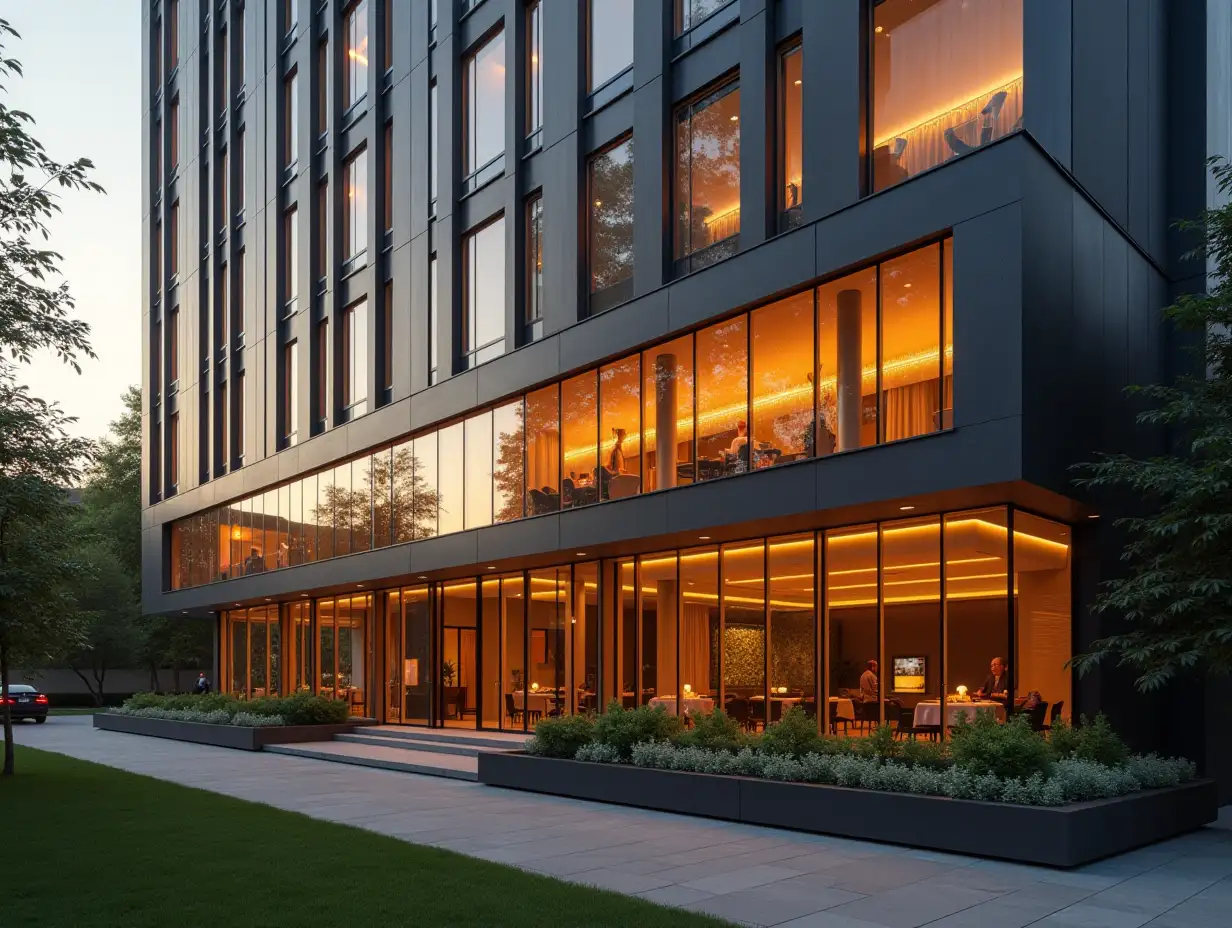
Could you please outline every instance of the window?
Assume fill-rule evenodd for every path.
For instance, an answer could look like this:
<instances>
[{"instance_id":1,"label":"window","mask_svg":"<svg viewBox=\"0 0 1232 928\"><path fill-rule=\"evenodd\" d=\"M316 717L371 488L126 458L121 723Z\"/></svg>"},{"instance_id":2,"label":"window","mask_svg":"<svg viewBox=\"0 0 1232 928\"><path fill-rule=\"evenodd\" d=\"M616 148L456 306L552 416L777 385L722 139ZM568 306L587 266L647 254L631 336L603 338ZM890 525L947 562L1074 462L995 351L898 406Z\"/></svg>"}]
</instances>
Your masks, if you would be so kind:
<instances>
[{"instance_id":1,"label":"window","mask_svg":"<svg viewBox=\"0 0 1232 928\"><path fill-rule=\"evenodd\" d=\"M687 335L644 351L642 360L643 396L642 429L646 448L645 485L646 490L657 490L693 483L695 470L693 449L694 397L694 352L692 335Z\"/></svg>"},{"instance_id":2,"label":"window","mask_svg":"<svg viewBox=\"0 0 1232 928\"><path fill-rule=\"evenodd\" d=\"M367 91L368 47L368 0L359 0L346 11L344 19L344 31L346 46L346 59L343 71L343 100L345 109L349 109L365 97Z\"/></svg>"},{"instance_id":3,"label":"window","mask_svg":"<svg viewBox=\"0 0 1232 928\"><path fill-rule=\"evenodd\" d=\"M505 40L503 32L490 39L467 60L464 67L464 172L472 188L495 177L503 170L503 164L494 163L503 155L505 139Z\"/></svg>"},{"instance_id":4,"label":"window","mask_svg":"<svg viewBox=\"0 0 1232 928\"><path fill-rule=\"evenodd\" d=\"M933 244L882 263L880 270L880 316L879 403L878 418L882 425L881 441L893 441L942 429L945 410L952 407L952 378L945 375L942 345L941 244Z\"/></svg>"},{"instance_id":5,"label":"window","mask_svg":"<svg viewBox=\"0 0 1232 928\"><path fill-rule=\"evenodd\" d=\"M328 126L329 102L329 83L330 63L328 38L324 38L318 43L317 52L317 66L315 75L317 95L317 104L316 125L318 138L326 134Z\"/></svg>"},{"instance_id":6,"label":"window","mask_svg":"<svg viewBox=\"0 0 1232 928\"><path fill-rule=\"evenodd\" d=\"M156 219L154 224L153 245L153 265L156 276L155 284L156 288L161 288L166 270L163 264L163 227L161 221Z\"/></svg>"},{"instance_id":7,"label":"window","mask_svg":"<svg viewBox=\"0 0 1232 928\"><path fill-rule=\"evenodd\" d=\"M751 370L751 389L752 403L749 440L752 449L749 455L749 467L759 469L812 456L814 444L814 391L813 358L814 296L811 290L750 312Z\"/></svg>"},{"instance_id":8,"label":"window","mask_svg":"<svg viewBox=\"0 0 1232 928\"><path fill-rule=\"evenodd\" d=\"M299 393L298 342L293 340L284 347L284 364L283 423L284 435L287 445L296 445L298 429L298 399Z\"/></svg>"},{"instance_id":9,"label":"window","mask_svg":"<svg viewBox=\"0 0 1232 928\"><path fill-rule=\"evenodd\" d=\"M394 4L391 0L387 0L384 7L383 40L383 68L388 72L393 68L393 27L394 17L393 12Z\"/></svg>"},{"instance_id":10,"label":"window","mask_svg":"<svg viewBox=\"0 0 1232 928\"><path fill-rule=\"evenodd\" d=\"M542 25L541 0L534 0L527 6L527 73L526 110L527 124L526 133L531 142L529 148L537 147L540 143L540 135L543 123Z\"/></svg>"},{"instance_id":11,"label":"window","mask_svg":"<svg viewBox=\"0 0 1232 928\"><path fill-rule=\"evenodd\" d=\"M236 288L234 301L235 323L233 327L240 345L244 343L246 327L246 303L244 258L246 253L242 250L237 256L235 263Z\"/></svg>"},{"instance_id":12,"label":"window","mask_svg":"<svg viewBox=\"0 0 1232 928\"><path fill-rule=\"evenodd\" d=\"M179 101L178 97L171 102L168 122L169 126L169 141L170 157L169 162L170 168L173 173L178 169L179 163Z\"/></svg>"},{"instance_id":13,"label":"window","mask_svg":"<svg viewBox=\"0 0 1232 928\"><path fill-rule=\"evenodd\" d=\"M429 348L429 384L436 383L438 375L438 328L439 324L437 255L433 254L430 258L429 267L429 321L427 337Z\"/></svg>"},{"instance_id":14,"label":"window","mask_svg":"<svg viewBox=\"0 0 1232 928\"><path fill-rule=\"evenodd\" d=\"M178 487L179 469L179 414L177 412L170 415L167 429L169 446L168 455L169 485L173 488Z\"/></svg>"},{"instance_id":15,"label":"window","mask_svg":"<svg viewBox=\"0 0 1232 928\"><path fill-rule=\"evenodd\" d=\"M600 408L599 424L600 446L600 468L597 474L599 498L603 500L627 497L641 492L641 447L640 356L636 354L601 368L599 374Z\"/></svg>"},{"instance_id":16,"label":"window","mask_svg":"<svg viewBox=\"0 0 1232 928\"><path fill-rule=\"evenodd\" d=\"M429 97L429 127L430 133L428 159L428 167L430 191L430 213L435 214L438 188L437 172L439 136L438 129L438 102L437 85L434 80L430 86Z\"/></svg>"},{"instance_id":17,"label":"window","mask_svg":"<svg viewBox=\"0 0 1232 928\"><path fill-rule=\"evenodd\" d=\"M328 231L330 214L328 190L328 181L323 180L318 186L317 235L317 241L315 279L319 281L324 279L328 272Z\"/></svg>"},{"instance_id":18,"label":"window","mask_svg":"<svg viewBox=\"0 0 1232 928\"><path fill-rule=\"evenodd\" d=\"M543 217L542 194L536 194L527 202L526 279L527 289L526 293L525 320L529 328L528 337L532 339L542 335L543 304Z\"/></svg>"},{"instance_id":19,"label":"window","mask_svg":"<svg viewBox=\"0 0 1232 928\"><path fill-rule=\"evenodd\" d=\"M241 217L245 210L246 200L247 154L245 143L246 132L242 127L238 132L235 144L239 156L237 194L237 215Z\"/></svg>"},{"instance_id":20,"label":"window","mask_svg":"<svg viewBox=\"0 0 1232 928\"><path fill-rule=\"evenodd\" d=\"M228 209L229 199L228 195L229 185L229 158L228 151L224 147L219 154L218 185L220 207L219 211L220 229L225 230L228 226Z\"/></svg>"},{"instance_id":21,"label":"window","mask_svg":"<svg viewBox=\"0 0 1232 928\"><path fill-rule=\"evenodd\" d=\"M178 223L179 201L177 200L171 206L169 217L169 262L170 276L173 280L177 277L179 269L178 262Z\"/></svg>"},{"instance_id":22,"label":"window","mask_svg":"<svg viewBox=\"0 0 1232 928\"><path fill-rule=\"evenodd\" d=\"M820 456L836 451L847 451L875 444L877 433L876 371L877 343L876 301L877 297L877 268L866 268L817 288L818 314L818 352L819 362L816 454Z\"/></svg>"},{"instance_id":23,"label":"window","mask_svg":"<svg viewBox=\"0 0 1232 928\"><path fill-rule=\"evenodd\" d=\"M561 501L560 465L561 461L560 406L560 387L556 383L525 396L525 454L527 515L535 515L559 510Z\"/></svg>"},{"instance_id":24,"label":"window","mask_svg":"<svg viewBox=\"0 0 1232 928\"><path fill-rule=\"evenodd\" d=\"M384 289L382 311L383 316L382 333L382 388L386 391L392 390L393 384L393 344L394 340L393 325L393 280L385 282Z\"/></svg>"},{"instance_id":25,"label":"window","mask_svg":"<svg viewBox=\"0 0 1232 928\"><path fill-rule=\"evenodd\" d=\"M298 210L293 205L284 215L284 270L285 314L289 315L295 313L298 294L299 271L298 264Z\"/></svg>"},{"instance_id":26,"label":"window","mask_svg":"<svg viewBox=\"0 0 1232 928\"><path fill-rule=\"evenodd\" d=\"M162 369L163 351L163 327L161 321L155 320L152 325L151 346L152 357L150 363L154 385L155 401L161 395L162 387L165 382L165 373Z\"/></svg>"},{"instance_id":27,"label":"window","mask_svg":"<svg viewBox=\"0 0 1232 928\"><path fill-rule=\"evenodd\" d=\"M501 216L465 238L463 244L463 317L462 352L467 358L468 366L474 366L504 354L505 264L504 220Z\"/></svg>"},{"instance_id":28,"label":"window","mask_svg":"<svg viewBox=\"0 0 1232 928\"><path fill-rule=\"evenodd\" d=\"M343 217L344 223L343 238L346 245L346 260L350 261L367 249L366 201L367 187L367 151L362 149L345 163L344 170L347 202Z\"/></svg>"},{"instance_id":29,"label":"window","mask_svg":"<svg viewBox=\"0 0 1232 928\"><path fill-rule=\"evenodd\" d=\"M633 233L633 141L630 137L593 158L589 167L589 216L590 312L594 313L611 307L632 297L632 277L634 266Z\"/></svg>"},{"instance_id":30,"label":"window","mask_svg":"<svg viewBox=\"0 0 1232 928\"><path fill-rule=\"evenodd\" d=\"M803 197L802 166L802 47L797 45L782 55L780 73L780 178L781 200L779 204L781 229L789 229L799 225L803 219L801 204Z\"/></svg>"},{"instance_id":31,"label":"window","mask_svg":"<svg viewBox=\"0 0 1232 928\"><path fill-rule=\"evenodd\" d=\"M246 34L245 9L242 5L234 9L236 41L236 67L240 90L244 88L246 80Z\"/></svg>"},{"instance_id":32,"label":"window","mask_svg":"<svg viewBox=\"0 0 1232 928\"><path fill-rule=\"evenodd\" d=\"M493 521L499 523L521 518L524 512L524 485L525 477L524 454L524 413L521 398L492 411L493 461Z\"/></svg>"},{"instance_id":33,"label":"window","mask_svg":"<svg viewBox=\"0 0 1232 928\"><path fill-rule=\"evenodd\" d=\"M342 352L344 368L342 372L343 406L349 410L352 416L363 415L366 409L368 371L367 358L367 304L365 299L344 310L342 337L343 341Z\"/></svg>"},{"instance_id":34,"label":"window","mask_svg":"<svg viewBox=\"0 0 1232 928\"><path fill-rule=\"evenodd\" d=\"M228 57L229 33L224 27L219 33L216 48L216 57L215 55L217 74L218 98L221 104L221 109L224 113L229 105L228 90L230 84L228 69L229 55Z\"/></svg>"},{"instance_id":35,"label":"window","mask_svg":"<svg viewBox=\"0 0 1232 928\"><path fill-rule=\"evenodd\" d=\"M284 82L284 167L290 167L298 162L298 76L297 69L293 69Z\"/></svg>"},{"instance_id":36,"label":"window","mask_svg":"<svg viewBox=\"0 0 1232 928\"><path fill-rule=\"evenodd\" d=\"M317 421L323 425L327 425L329 416L330 345L329 338L329 323L327 319L323 319L318 323L316 333L316 361L315 366L317 374L316 407L315 412Z\"/></svg>"},{"instance_id":37,"label":"window","mask_svg":"<svg viewBox=\"0 0 1232 928\"><path fill-rule=\"evenodd\" d=\"M561 504L565 509L598 502L598 425L597 416L598 390L597 371L591 370L565 381L561 385L562 433L562 463Z\"/></svg>"},{"instance_id":38,"label":"window","mask_svg":"<svg viewBox=\"0 0 1232 928\"><path fill-rule=\"evenodd\" d=\"M167 378L169 385L175 385L179 378L178 364L179 354L179 307L175 307L169 315L168 326L168 365Z\"/></svg>"},{"instance_id":39,"label":"window","mask_svg":"<svg viewBox=\"0 0 1232 928\"><path fill-rule=\"evenodd\" d=\"M165 37L162 32L162 19L159 17L154 19L152 28L153 46L153 65L152 72L157 93L157 87L163 81L162 64L163 58L162 47Z\"/></svg>"},{"instance_id":40,"label":"window","mask_svg":"<svg viewBox=\"0 0 1232 928\"><path fill-rule=\"evenodd\" d=\"M387 232L392 232L393 224L393 182L392 159L392 121L386 123L384 130L384 185L383 208L383 229Z\"/></svg>"},{"instance_id":41,"label":"window","mask_svg":"<svg viewBox=\"0 0 1232 928\"><path fill-rule=\"evenodd\" d=\"M588 57L588 92L594 92L633 64L634 42L634 0L589 0L588 20L589 32Z\"/></svg>"},{"instance_id":42,"label":"window","mask_svg":"<svg viewBox=\"0 0 1232 928\"><path fill-rule=\"evenodd\" d=\"M465 483L464 512L464 528L469 529L492 524L493 509L493 431L492 414L489 410L464 421L465 445L464 461Z\"/></svg>"},{"instance_id":43,"label":"window","mask_svg":"<svg viewBox=\"0 0 1232 928\"><path fill-rule=\"evenodd\" d=\"M680 35L694 28L714 13L729 4L732 0L675 0L675 29L676 35Z\"/></svg>"},{"instance_id":44,"label":"window","mask_svg":"<svg viewBox=\"0 0 1232 928\"><path fill-rule=\"evenodd\" d=\"M227 264L222 264L219 273L217 327L220 349L225 353L229 345L230 331L230 318L229 307L230 303L229 284L230 278Z\"/></svg>"},{"instance_id":45,"label":"window","mask_svg":"<svg viewBox=\"0 0 1232 928\"><path fill-rule=\"evenodd\" d=\"M697 481L747 472L750 468L750 450L748 435L748 316L742 315L698 332L696 336L696 381Z\"/></svg>"},{"instance_id":46,"label":"window","mask_svg":"<svg viewBox=\"0 0 1232 928\"><path fill-rule=\"evenodd\" d=\"M242 463L246 451L245 428L246 384L245 371L240 371L237 376L235 419L235 425L234 429L237 459Z\"/></svg>"},{"instance_id":47,"label":"window","mask_svg":"<svg viewBox=\"0 0 1232 928\"><path fill-rule=\"evenodd\" d=\"M219 445L218 456L220 463L220 473L225 473L229 468L231 462L230 425L231 410L228 401L228 383L224 380L219 386L217 393L216 408L219 421Z\"/></svg>"},{"instance_id":48,"label":"window","mask_svg":"<svg viewBox=\"0 0 1232 928\"><path fill-rule=\"evenodd\" d=\"M282 25L284 34L290 33L294 29L297 24L298 11L297 13L298 0L282 0Z\"/></svg>"},{"instance_id":49,"label":"window","mask_svg":"<svg viewBox=\"0 0 1232 928\"><path fill-rule=\"evenodd\" d=\"M871 140L873 190L881 190L961 154L968 153L1021 127L1023 115L1023 0L888 0L875 7L871 55L872 111Z\"/></svg>"},{"instance_id":50,"label":"window","mask_svg":"<svg viewBox=\"0 0 1232 928\"><path fill-rule=\"evenodd\" d=\"M168 76L177 69L179 60L178 55L178 19L179 13L178 0L168 0L166 17L167 29L167 70Z\"/></svg>"},{"instance_id":51,"label":"window","mask_svg":"<svg viewBox=\"0 0 1232 928\"><path fill-rule=\"evenodd\" d=\"M676 216L675 253L678 274L704 267L736 252L740 226L740 140L739 121L740 99L738 85L734 82L678 109L676 124L675 212Z\"/></svg>"}]
</instances>

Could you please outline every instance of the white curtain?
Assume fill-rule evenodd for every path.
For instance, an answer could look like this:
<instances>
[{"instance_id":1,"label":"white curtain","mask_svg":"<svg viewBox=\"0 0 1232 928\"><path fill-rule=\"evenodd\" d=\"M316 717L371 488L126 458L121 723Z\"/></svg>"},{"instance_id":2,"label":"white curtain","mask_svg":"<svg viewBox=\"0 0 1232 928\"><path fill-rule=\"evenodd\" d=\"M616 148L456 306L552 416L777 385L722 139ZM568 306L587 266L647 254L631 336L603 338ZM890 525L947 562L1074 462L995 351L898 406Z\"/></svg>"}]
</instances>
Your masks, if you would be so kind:
<instances>
[{"instance_id":1,"label":"white curtain","mask_svg":"<svg viewBox=\"0 0 1232 928\"><path fill-rule=\"evenodd\" d=\"M696 693L717 696L710 678L711 657L710 652L710 609L703 605L685 603L682 608L680 650L681 684L688 683Z\"/></svg>"}]
</instances>

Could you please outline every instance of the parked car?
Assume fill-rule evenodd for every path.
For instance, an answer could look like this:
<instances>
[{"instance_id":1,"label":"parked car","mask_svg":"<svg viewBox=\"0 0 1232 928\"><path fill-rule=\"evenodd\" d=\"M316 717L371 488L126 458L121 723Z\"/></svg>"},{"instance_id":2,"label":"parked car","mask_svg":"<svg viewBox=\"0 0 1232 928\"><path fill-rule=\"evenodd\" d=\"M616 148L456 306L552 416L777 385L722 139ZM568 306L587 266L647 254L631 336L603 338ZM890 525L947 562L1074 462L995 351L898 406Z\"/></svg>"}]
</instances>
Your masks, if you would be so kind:
<instances>
[{"instance_id":1,"label":"parked car","mask_svg":"<svg viewBox=\"0 0 1232 928\"><path fill-rule=\"evenodd\" d=\"M15 721L31 717L37 723L45 723L48 715L49 701L47 696L29 684L12 684L9 688L8 707L11 718Z\"/></svg>"}]
</instances>

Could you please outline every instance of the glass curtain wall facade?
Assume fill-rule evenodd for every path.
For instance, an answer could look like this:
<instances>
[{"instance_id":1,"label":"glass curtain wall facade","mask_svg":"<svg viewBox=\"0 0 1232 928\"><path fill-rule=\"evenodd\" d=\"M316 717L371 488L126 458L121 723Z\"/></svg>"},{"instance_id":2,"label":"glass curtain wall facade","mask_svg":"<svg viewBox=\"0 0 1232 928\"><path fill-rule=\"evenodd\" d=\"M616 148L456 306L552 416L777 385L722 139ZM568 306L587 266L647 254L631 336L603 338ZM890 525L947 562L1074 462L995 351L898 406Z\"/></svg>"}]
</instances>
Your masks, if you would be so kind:
<instances>
[{"instance_id":1,"label":"glass curtain wall facade","mask_svg":"<svg viewBox=\"0 0 1232 928\"><path fill-rule=\"evenodd\" d=\"M583 506L928 434L953 427L952 244L946 239L536 390L485 411L293 482L172 523L170 588L180 589L535 515ZM366 369L353 386L366 384Z\"/></svg>"},{"instance_id":2,"label":"glass curtain wall facade","mask_svg":"<svg viewBox=\"0 0 1232 928\"><path fill-rule=\"evenodd\" d=\"M347 699L354 714L377 715L382 721L526 731L543 717L600 710L609 704L663 706L668 712L694 714L720 707L751 730L773 723L794 706L804 710L825 734L866 734L882 723L919 736L944 737L960 716L987 710L1004 720L1033 691L1047 705L1071 706L1071 548L1070 527L1012 507L998 506L536 569L223 613L224 684L244 698L309 689ZM1005 696L985 692L993 658L1009 668Z\"/></svg>"}]
</instances>

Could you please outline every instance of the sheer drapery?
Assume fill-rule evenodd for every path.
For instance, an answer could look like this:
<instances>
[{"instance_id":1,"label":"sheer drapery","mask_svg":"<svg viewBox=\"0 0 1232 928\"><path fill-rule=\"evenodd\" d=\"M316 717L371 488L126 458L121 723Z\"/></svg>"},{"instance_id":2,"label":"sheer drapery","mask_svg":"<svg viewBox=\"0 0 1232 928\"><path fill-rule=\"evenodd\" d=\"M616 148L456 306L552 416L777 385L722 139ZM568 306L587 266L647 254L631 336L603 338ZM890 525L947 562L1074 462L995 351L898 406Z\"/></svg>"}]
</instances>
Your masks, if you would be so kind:
<instances>
[{"instance_id":1,"label":"sheer drapery","mask_svg":"<svg viewBox=\"0 0 1232 928\"><path fill-rule=\"evenodd\" d=\"M705 695L717 696L710 677L711 658L710 637L710 608L704 605L684 603L682 607L681 639L679 652L681 680L690 684L694 692Z\"/></svg>"},{"instance_id":2,"label":"sheer drapery","mask_svg":"<svg viewBox=\"0 0 1232 928\"><path fill-rule=\"evenodd\" d=\"M938 380L930 380L885 390L885 441L893 441L927 433L937 429L936 414L939 410L938 401Z\"/></svg>"}]
</instances>

